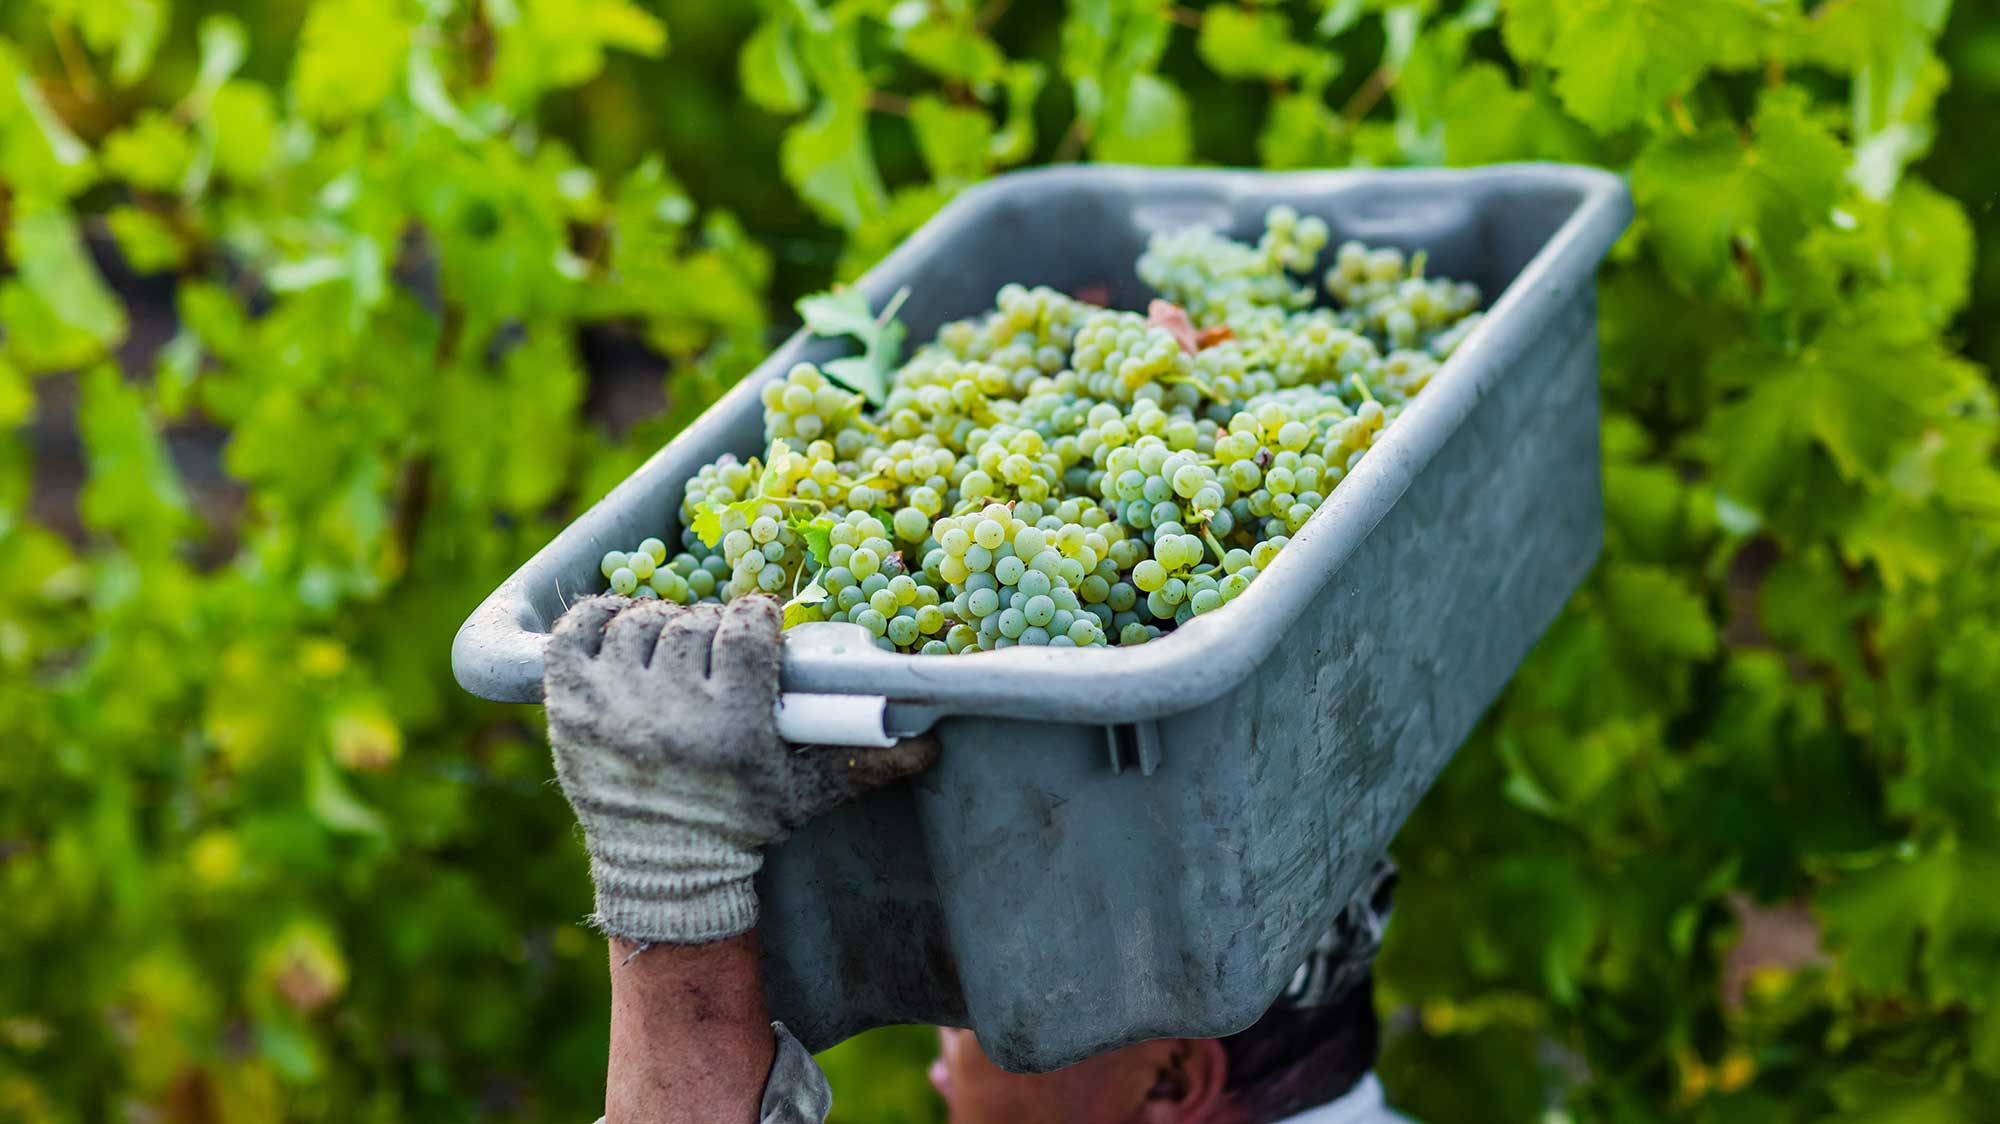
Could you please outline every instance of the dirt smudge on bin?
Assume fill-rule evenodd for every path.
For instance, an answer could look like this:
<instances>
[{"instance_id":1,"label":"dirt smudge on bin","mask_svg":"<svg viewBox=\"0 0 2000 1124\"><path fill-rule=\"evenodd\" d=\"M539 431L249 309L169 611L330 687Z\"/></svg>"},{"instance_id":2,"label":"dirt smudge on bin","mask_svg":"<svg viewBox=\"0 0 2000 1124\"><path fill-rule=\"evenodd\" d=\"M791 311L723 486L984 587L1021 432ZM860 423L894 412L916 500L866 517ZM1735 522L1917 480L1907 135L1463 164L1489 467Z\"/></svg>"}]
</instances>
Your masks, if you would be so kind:
<instances>
[{"instance_id":1,"label":"dirt smudge on bin","mask_svg":"<svg viewBox=\"0 0 2000 1124\"><path fill-rule=\"evenodd\" d=\"M1034 785L1027 785L1024 789L1023 798L1027 810L1041 830L1043 846L1052 847L1059 845L1066 837L1066 828L1059 812L1067 801Z\"/></svg>"},{"instance_id":2,"label":"dirt smudge on bin","mask_svg":"<svg viewBox=\"0 0 2000 1124\"><path fill-rule=\"evenodd\" d=\"M876 939L843 943L840 952L841 979L860 984L854 997L870 1004L879 1004L884 1012L922 1012L926 1020L957 1026L969 1021L963 1007L964 990L940 905L934 900L913 901L893 896L882 898L873 933L895 934L898 941L921 946L921 954L886 956ZM952 1004L952 1010L933 1010L941 1000Z\"/></svg>"}]
</instances>

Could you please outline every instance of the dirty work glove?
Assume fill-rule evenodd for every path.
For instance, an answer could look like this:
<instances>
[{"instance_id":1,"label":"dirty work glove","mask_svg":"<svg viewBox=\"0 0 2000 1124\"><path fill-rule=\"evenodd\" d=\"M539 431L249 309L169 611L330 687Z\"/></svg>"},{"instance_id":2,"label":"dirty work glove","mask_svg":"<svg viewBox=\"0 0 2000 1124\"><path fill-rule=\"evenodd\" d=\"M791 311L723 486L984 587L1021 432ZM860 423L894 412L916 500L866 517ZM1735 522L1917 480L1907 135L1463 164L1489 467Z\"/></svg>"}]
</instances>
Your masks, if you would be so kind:
<instances>
[{"instance_id":1,"label":"dirty work glove","mask_svg":"<svg viewBox=\"0 0 2000 1124\"><path fill-rule=\"evenodd\" d=\"M913 738L888 749L795 747L778 738L774 710L779 690L781 613L776 600L760 596L691 606L602 595L577 603L558 621L546 651L545 682L547 716L558 778L585 832L597 895L593 923L607 934L640 943L701 944L746 932L757 923L757 904L752 879L763 863L760 848L783 839L794 826L871 788L923 770L937 755L934 740Z\"/></svg>"}]
</instances>

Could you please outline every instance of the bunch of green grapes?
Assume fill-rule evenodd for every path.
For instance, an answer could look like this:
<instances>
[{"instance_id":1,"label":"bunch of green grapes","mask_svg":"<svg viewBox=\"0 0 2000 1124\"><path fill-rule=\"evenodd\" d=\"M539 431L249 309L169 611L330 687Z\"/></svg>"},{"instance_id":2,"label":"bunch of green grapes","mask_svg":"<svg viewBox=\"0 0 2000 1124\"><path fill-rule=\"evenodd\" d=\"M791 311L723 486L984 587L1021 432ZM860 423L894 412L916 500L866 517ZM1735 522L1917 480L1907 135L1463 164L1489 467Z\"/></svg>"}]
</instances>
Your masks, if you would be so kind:
<instances>
[{"instance_id":1,"label":"bunch of green grapes","mask_svg":"<svg viewBox=\"0 0 2000 1124\"><path fill-rule=\"evenodd\" d=\"M876 517L863 511L852 511L829 528L830 549L826 567L817 577L827 596L825 620L857 624L883 645L902 651L913 651L939 637L947 623L939 607L941 596L935 585L921 583L912 575L904 553L891 539L892 530Z\"/></svg>"},{"instance_id":2,"label":"bunch of green grapes","mask_svg":"<svg viewBox=\"0 0 2000 1124\"><path fill-rule=\"evenodd\" d=\"M1119 573L1110 559L1111 539L1099 529L1061 521L1061 515L1043 515L1040 503L1027 502L1012 507L994 502L972 513L940 519L933 530L937 546L925 559L925 573L934 573L950 596L949 614L955 625L943 640L945 651L993 650L1018 644L1034 646L1103 646L1118 614L1110 605L1110 586Z\"/></svg>"},{"instance_id":3,"label":"bunch of green grapes","mask_svg":"<svg viewBox=\"0 0 2000 1124\"><path fill-rule=\"evenodd\" d=\"M682 604L720 601L728 576L728 567L719 554L700 558L684 551L669 560L667 545L659 538L646 538L631 552L611 551L604 554L600 565L611 592L643 600L662 599Z\"/></svg>"},{"instance_id":4,"label":"bunch of green grapes","mask_svg":"<svg viewBox=\"0 0 2000 1124\"><path fill-rule=\"evenodd\" d=\"M1374 343L1365 335L1342 326L1337 316L1328 309L1314 309L1291 315L1264 341L1269 353L1268 363L1280 387L1288 387L1370 374L1380 362L1380 352Z\"/></svg>"},{"instance_id":5,"label":"bunch of green grapes","mask_svg":"<svg viewBox=\"0 0 2000 1124\"><path fill-rule=\"evenodd\" d=\"M809 442L836 431L842 423L858 415L863 400L860 396L834 385L813 365L802 363L794 366L784 379L766 385L761 393L767 441L788 440Z\"/></svg>"},{"instance_id":6,"label":"bunch of green grapes","mask_svg":"<svg viewBox=\"0 0 2000 1124\"><path fill-rule=\"evenodd\" d=\"M1241 597L1419 395L1479 322L1477 288L1424 275L1424 256L1343 244L1323 278L1335 304L1316 306L1311 278L1330 239L1325 221L1275 207L1254 244L1199 227L1154 235L1137 265L1140 277L1187 312L1107 310L1044 287L1004 286L988 314L947 324L897 369L875 409L810 363L797 365L762 391L767 448L761 460L726 456L701 468L685 487L678 553L657 537L600 559L613 593L689 604L763 593L785 598L788 618L856 625L883 649L948 655L1016 646L1086 647L1141 644Z\"/></svg>"},{"instance_id":7,"label":"bunch of green grapes","mask_svg":"<svg viewBox=\"0 0 2000 1124\"><path fill-rule=\"evenodd\" d=\"M944 324L939 331L936 346L954 357L994 364L1025 380L1030 372L1053 373L1067 365L1076 332L1090 315L1103 310L1046 286L1026 287L1011 283L1002 287L996 295L996 308L983 317Z\"/></svg>"},{"instance_id":8,"label":"bunch of green grapes","mask_svg":"<svg viewBox=\"0 0 2000 1124\"><path fill-rule=\"evenodd\" d=\"M1138 276L1166 299L1184 307L1197 326L1230 325L1277 311L1305 308L1313 301L1313 290L1292 277L1312 270L1330 235L1326 222L1315 216L1301 218L1293 208L1278 205L1267 212L1265 232L1254 246L1239 243L1207 226L1196 226L1154 235L1136 265Z\"/></svg>"},{"instance_id":9,"label":"bunch of green grapes","mask_svg":"<svg viewBox=\"0 0 2000 1124\"><path fill-rule=\"evenodd\" d=\"M1421 252L1406 259L1398 248L1369 249L1356 241L1342 244L1325 278L1326 288L1345 305L1350 321L1383 339L1391 349L1426 347L1437 336L1477 311L1482 300L1478 287L1469 283L1424 277L1426 258Z\"/></svg>"},{"instance_id":10,"label":"bunch of green grapes","mask_svg":"<svg viewBox=\"0 0 2000 1124\"><path fill-rule=\"evenodd\" d=\"M1398 401L1407 401L1423 389L1441 366L1439 359L1431 351L1402 350L1393 352L1383 361L1380 368L1381 382L1386 391Z\"/></svg>"},{"instance_id":11,"label":"bunch of green grapes","mask_svg":"<svg viewBox=\"0 0 2000 1124\"><path fill-rule=\"evenodd\" d=\"M1011 373L995 364L960 358L941 349L926 348L910 361L890 390L882 410L885 430L892 436L908 439L927 434L954 451L964 453L973 431L998 419L1001 404L1010 401L1015 389Z\"/></svg>"},{"instance_id":12,"label":"bunch of green grapes","mask_svg":"<svg viewBox=\"0 0 2000 1124\"><path fill-rule=\"evenodd\" d=\"M1207 397L1205 415L1213 421L1226 421L1231 405L1279 388L1275 350L1268 344L1246 339L1230 338L1200 350L1194 357L1194 381Z\"/></svg>"},{"instance_id":13,"label":"bunch of green grapes","mask_svg":"<svg viewBox=\"0 0 2000 1124\"><path fill-rule=\"evenodd\" d=\"M1147 323L1147 318L1135 313L1106 310L1086 318L1076 335L1071 363L1084 391L1094 400L1124 403L1144 398L1160 403L1177 394L1179 402L1187 402L1195 389L1189 382L1194 367L1193 358L1167 329Z\"/></svg>"}]
</instances>

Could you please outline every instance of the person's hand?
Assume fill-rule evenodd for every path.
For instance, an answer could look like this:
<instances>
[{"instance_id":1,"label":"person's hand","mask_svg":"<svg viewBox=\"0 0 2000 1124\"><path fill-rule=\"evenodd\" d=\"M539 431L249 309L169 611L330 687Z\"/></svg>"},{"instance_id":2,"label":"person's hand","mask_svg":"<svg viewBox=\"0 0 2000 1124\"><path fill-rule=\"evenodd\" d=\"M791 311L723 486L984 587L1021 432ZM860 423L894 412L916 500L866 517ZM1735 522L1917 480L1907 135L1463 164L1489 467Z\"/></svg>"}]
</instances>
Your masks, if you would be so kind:
<instances>
[{"instance_id":1,"label":"person's hand","mask_svg":"<svg viewBox=\"0 0 2000 1124\"><path fill-rule=\"evenodd\" d=\"M778 738L775 719L781 652L779 605L768 596L689 606L603 595L577 603L557 622L545 656L545 701L558 778L585 832L598 899L593 922L609 935L640 943L702 944L748 931L758 919L753 877L762 864L761 847L780 840L797 824L879 785L920 772L936 758L937 743L926 736L886 749L795 747Z\"/></svg>"}]
</instances>

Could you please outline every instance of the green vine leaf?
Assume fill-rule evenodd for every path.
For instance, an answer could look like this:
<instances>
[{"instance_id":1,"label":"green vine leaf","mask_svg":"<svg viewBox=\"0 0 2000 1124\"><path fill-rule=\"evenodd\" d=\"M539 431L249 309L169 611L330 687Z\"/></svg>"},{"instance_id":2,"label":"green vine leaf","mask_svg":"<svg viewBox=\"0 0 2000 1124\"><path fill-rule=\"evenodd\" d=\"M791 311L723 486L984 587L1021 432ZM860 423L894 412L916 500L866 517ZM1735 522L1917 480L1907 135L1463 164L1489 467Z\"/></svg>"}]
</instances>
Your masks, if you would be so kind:
<instances>
[{"instance_id":1,"label":"green vine leaf","mask_svg":"<svg viewBox=\"0 0 2000 1124\"><path fill-rule=\"evenodd\" d=\"M739 73L745 94L757 105L776 113L794 113L806 108L811 93L794 39L796 31L791 20L775 16L763 20L744 43L739 55Z\"/></svg>"},{"instance_id":2,"label":"green vine leaf","mask_svg":"<svg viewBox=\"0 0 2000 1124\"><path fill-rule=\"evenodd\" d=\"M857 289L850 288L801 298L796 306L809 332L827 338L853 337L864 347L863 355L833 360L821 365L822 372L835 383L862 396L871 405L878 406L885 400L890 379L901 358L901 349L908 329L894 317L909 293L907 288L898 291L885 305L879 316L870 312L866 296Z\"/></svg>"},{"instance_id":3,"label":"green vine leaf","mask_svg":"<svg viewBox=\"0 0 2000 1124\"><path fill-rule=\"evenodd\" d=\"M1534 55L1544 54L1557 70L1556 89L1572 115L1600 132L1614 132L1659 112L1668 98L1684 94L1710 68L1742 67L1753 62L1767 39L1774 38L1782 26L1775 7L1756 0L1517 0L1509 6L1516 20L1528 26L1509 41L1532 46Z\"/></svg>"},{"instance_id":4,"label":"green vine leaf","mask_svg":"<svg viewBox=\"0 0 2000 1124\"><path fill-rule=\"evenodd\" d=\"M1754 139L1746 145L1734 126L1719 122L1691 136L1661 135L1641 153L1632 170L1633 192L1645 206L1655 242L1676 276L1692 289L1713 287L1730 275L1757 300L1766 299L1766 286L1787 286L1786 291L1767 294L1773 300L1816 283L1806 274L1800 251L1808 231L1828 220L1841 191L1849 154L1834 135L1810 113L1802 91L1792 86L1765 94L1753 123ZM1746 271L1738 260L1743 254L1765 267Z\"/></svg>"},{"instance_id":5,"label":"green vine leaf","mask_svg":"<svg viewBox=\"0 0 2000 1124\"><path fill-rule=\"evenodd\" d=\"M26 366L39 371L84 364L118 346L126 336L129 321L123 305L106 286L84 245L81 230L73 215L62 205L28 198L16 202L6 250L19 276L0 283L0 320L9 332L7 343Z\"/></svg>"},{"instance_id":6,"label":"green vine leaf","mask_svg":"<svg viewBox=\"0 0 2000 1124\"><path fill-rule=\"evenodd\" d=\"M823 515L814 518L794 517L789 526L806 541L809 556L821 567L830 566L831 537L834 521L831 516Z\"/></svg>"},{"instance_id":7,"label":"green vine leaf","mask_svg":"<svg viewBox=\"0 0 2000 1124\"><path fill-rule=\"evenodd\" d=\"M494 1073L540 1115L594 1119L603 1097L574 1059L603 1044L600 1021L542 1017L601 995L603 965L572 925L583 883L534 727L462 694L440 655L443 638L565 520L629 474L769 354L774 311L822 277L856 278L971 184L1022 162L1096 160L1333 169L1560 160L1628 176L1638 216L1597 280L1604 554L1393 842L1405 874L1376 978L1400 1025L1380 1064L1390 1101L1417 1120L1988 1121L2000 1099L2000 817L2000 415L1993 278L1993 39L1983 7L1940 0L1056 0L466 0L304 0L277 6L132 0L23 0L0 38L0 432L0 573L0 746L0 878L23 907L0 918L0 948L65 972L14 974L0 1018L0 1118L100 1120L200 1103L221 1119L265 1119L278 1098L428 1120L490 1115ZM854 1120L932 1121L934 1034L905 1027L863 1035L821 1056ZM733 507L688 513L717 547L737 516L777 510L800 543L785 624L826 619L832 520L778 483L774 456ZM856 295L835 294L836 378L869 384L909 341ZM382 1066L351 1046L391 1027L410 1042L452 1041L450 1065ZM538 1001L450 949L511 950L536 948ZM339 726L353 699L377 700L394 742ZM827 427L892 441L851 411ZM1003 401L974 411L980 427L1015 419ZM856 463L833 486L888 482ZM396 1003L416 985L453 1002Z\"/></svg>"},{"instance_id":8,"label":"green vine leaf","mask_svg":"<svg viewBox=\"0 0 2000 1124\"><path fill-rule=\"evenodd\" d=\"M809 584L782 607L782 628L788 629L802 623L826 620L825 611L820 607L830 596L816 576Z\"/></svg>"}]
</instances>

